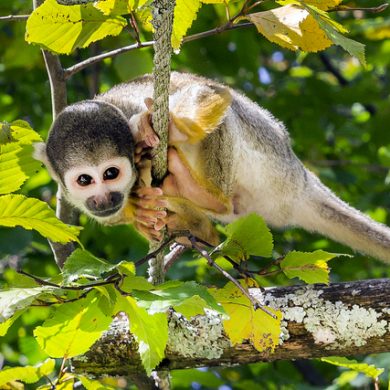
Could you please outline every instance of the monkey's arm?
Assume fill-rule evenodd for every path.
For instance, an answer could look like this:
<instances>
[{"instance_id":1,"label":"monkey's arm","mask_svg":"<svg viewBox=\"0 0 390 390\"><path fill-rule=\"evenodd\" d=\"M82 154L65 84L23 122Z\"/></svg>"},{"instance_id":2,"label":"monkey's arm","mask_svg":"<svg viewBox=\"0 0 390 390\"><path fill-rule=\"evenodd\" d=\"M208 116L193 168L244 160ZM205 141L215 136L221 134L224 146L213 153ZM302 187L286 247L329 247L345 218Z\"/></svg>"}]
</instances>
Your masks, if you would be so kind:
<instances>
[{"instance_id":1,"label":"monkey's arm","mask_svg":"<svg viewBox=\"0 0 390 390\"><path fill-rule=\"evenodd\" d=\"M188 143L193 144L199 142L221 125L225 117L232 100L232 98L228 88L215 85L196 85L181 90L174 94L170 99L170 105L171 119L169 131L169 144Z\"/></svg>"}]
</instances>

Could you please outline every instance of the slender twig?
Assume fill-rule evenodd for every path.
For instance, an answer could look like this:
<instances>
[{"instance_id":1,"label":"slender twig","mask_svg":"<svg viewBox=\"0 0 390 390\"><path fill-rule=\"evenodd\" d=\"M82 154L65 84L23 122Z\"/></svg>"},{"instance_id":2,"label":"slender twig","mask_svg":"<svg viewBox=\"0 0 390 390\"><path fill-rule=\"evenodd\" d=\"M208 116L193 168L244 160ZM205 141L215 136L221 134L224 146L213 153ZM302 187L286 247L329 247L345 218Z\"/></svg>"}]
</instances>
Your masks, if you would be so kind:
<instances>
[{"instance_id":1,"label":"slender twig","mask_svg":"<svg viewBox=\"0 0 390 390\"><path fill-rule=\"evenodd\" d=\"M38 304L31 304L31 306L38 307L43 307L41 306L47 307L55 305L60 303L62 304L74 302L84 298L94 289L91 288L86 290L81 294L78 297L69 299L61 299L60 297L56 296L54 297L58 300L56 301L46 301L39 299L35 301L40 303Z\"/></svg>"},{"instance_id":2,"label":"slender twig","mask_svg":"<svg viewBox=\"0 0 390 390\"><path fill-rule=\"evenodd\" d=\"M0 21L24 21L28 19L30 15L10 15L6 16L0 16Z\"/></svg>"},{"instance_id":3,"label":"slender twig","mask_svg":"<svg viewBox=\"0 0 390 390\"><path fill-rule=\"evenodd\" d=\"M161 244L159 248L158 248L154 251L149 253L145 256L139 260L135 263L135 266L138 267L145 263L156 256L158 254L167 247L172 244L172 242L178 237L176 236L172 237L171 235L163 244Z\"/></svg>"},{"instance_id":4,"label":"slender twig","mask_svg":"<svg viewBox=\"0 0 390 390\"><path fill-rule=\"evenodd\" d=\"M187 248L183 245L178 243L174 243L171 247L169 252L164 258L164 272L166 273L171 266L177 261L180 256L186 249Z\"/></svg>"},{"instance_id":5,"label":"slender twig","mask_svg":"<svg viewBox=\"0 0 390 390\"><path fill-rule=\"evenodd\" d=\"M64 70L64 75L65 79L69 78L76 73L91 65L96 63L102 61L107 58L111 58L124 53L137 49L153 46L154 41L148 41L138 44L138 43L127 46L117 49L91 57L86 60L76 64Z\"/></svg>"},{"instance_id":6,"label":"slender twig","mask_svg":"<svg viewBox=\"0 0 390 390\"><path fill-rule=\"evenodd\" d=\"M387 2L376 7L353 7L346 5L340 5L328 11L328 12L343 11L361 11L373 13L378 13L382 12L387 9L387 8L389 4Z\"/></svg>"},{"instance_id":7,"label":"slender twig","mask_svg":"<svg viewBox=\"0 0 390 390\"><path fill-rule=\"evenodd\" d=\"M138 25L133 12L130 15L129 20L131 25L133 29L135 34L135 38L138 44L141 44L140 35L140 33Z\"/></svg>"},{"instance_id":8,"label":"slender twig","mask_svg":"<svg viewBox=\"0 0 390 390\"><path fill-rule=\"evenodd\" d=\"M117 280L121 278L119 274L115 274L106 279L105 281L87 284L82 285L78 286L64 286L47 281L36 276L28 273L22 270L18 270L18 274L19 273L28 277L32 279L41 285L54 287L65 290L70 290L77 291L84 290L90 288L107 285L110 284L114 284Z\"/></svg>"},{"instance_id":9,"label":"slender twig","mask_svg":"<svg viewBox=\"0 0 390 390\"><path fill-rule=\"evenodd\" d=\"M259 303L240 283L227 272L217 264L214 261L206 250L199 246L197 242L195 237L189 237L192 247L204 257L205 257L208 262L210 266L216 269L231 282L236 285L243 294L243 295L247 297L253 306L254 310L260 309L270 316L275 319L277 318L273 313Z\"/></svg>"},{"instance_id":10,"label":"slender twig","mask_svg":"<svg viewBox=\"0 0 390 390\"><path fill-rule=\"evenodd\" d=\"M134 44L117 49L91 57L86 60L76 64L64 70L64 76L66 80L76 73L91 65L96 63L102 61L107 58L112 58L124 53L126 53L135 50L153 46L154 41L147 41ZM232 30L240 28L244 28L254 26L249 22L247 23L242 23L233 25L229 25L228 27L223 26L219 27L203 32L191 35L183 39L183 44L192 41L221 33L225 31Z\"/></svg>"}]
</instances>

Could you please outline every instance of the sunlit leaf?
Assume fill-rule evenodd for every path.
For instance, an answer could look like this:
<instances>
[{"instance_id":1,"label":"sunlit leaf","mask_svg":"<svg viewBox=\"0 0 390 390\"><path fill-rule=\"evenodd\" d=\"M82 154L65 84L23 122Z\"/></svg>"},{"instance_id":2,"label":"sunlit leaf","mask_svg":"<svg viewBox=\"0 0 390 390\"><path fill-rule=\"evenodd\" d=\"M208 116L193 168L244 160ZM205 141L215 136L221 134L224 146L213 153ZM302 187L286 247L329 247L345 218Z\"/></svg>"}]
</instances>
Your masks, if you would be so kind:
<instances>
[{"instance_id":1,"label":"sunlit leaf","mask_svg":"<svg viewBox=\"0 0 390 390\"><path fill-rule=\"evenodd\" d=\"M119 296L115 309L115 312L123 311L128 315L130 323L130 331L138 341L140 357L147 374L150 375L152 370L160 363L163 358L166 345L168 338L168 325L166 313L158 313L151 315L143 308L138 306L134 298Z\"/></svg>"},{"instance_id":2,"label":"sunlit leaf","mask_svg":"<svg viewBox=\"0 0 390 390\"><path fill-rule=\"evenodd\" d=\"M176 50L180 48L181 42L187 31L191 26L197 16L197 13L201 6L201 0L177 0L176 5L174 11L174 18L172 36L172 47Z\"/></svg>"},{"instance_id":3,"label":"sunlit leaf","mask_svg":"<svg viewBox=\"0 0 390 390\"><path fill-rule=\"evenodd\" d=\"M34 334L41 348L51 357L63 357L68 358L85 353L102 334L108 327L112 321L111 313L103 313L99 305L99 298L91 294L85 298L69 303L65 303L57 306L51 316L46 320L42 326L35 328Z\"/></svg>"},{"instance_id":4,"label":"sunlit leaf","mask_svg":"<svg viewBox=\"0 0 390 390\"><path fill-rule=\"evenodd\" d=\"M133 262L125 261L121 261L116 267L118 271L121 275L135 275L136 271L135 265Z\"/></svg>"},{"instance_id":5,"label":"sunlit leaf","mask_svg":"<svg viewBox=\"0 0 390 390\"><path fill-rule=\"evenodd\" d=\"M112 15L110 16L119 15L123 15L128 14L140 8L146 4L148 0L101 0L94 3L94 6L101 11L105 15Z\"/></svg>"},{"instance_id":6,"label":"sunlit leaf","mask_svg":"<svg viewBox=\"0 0 390 390\"><path fill-rule=\"evenodd\" d=\"M122 290L127 291L125 292L130 292L133 290L138 290L147 291L153 289L154 286L149 282L148 282L146 278L139 276L131 275L127 275L123 280L123 281L120 286Z\"/></svg>"},{"instance_id":7,"label":"sunlit leaf","mask_svg":"<svg viewBox=\"0 0 390 390\"><path fill-rule=\"evenodd\" d=\"M378 378L385 370L382 368L378 368L373 365L371 365L364 363L360 363L355 360L344 357L339 357L335 356L333 357L325 357L320 359L320 360L330 364L351 369L351 370L359 372L365 375L374 379Z\"/></svg>"},{"instance_id":8,"label":"sunlit leaf","mask_svg":"<svg viewBox=\"0 0 390 390\"><path fill-rule=\"evenodd\" d=\"M66 243L70 241L78 241L77 237L81 228L67 225L62 222L56 217L54 212L46 203L34 198L28 198L22 195L14 194L16 195L8 195L0 196L0 225L10 227L21 226L28 230L32 229L36 230L45 237L55 242Z\"/></svg>"},{"instance_id":9,"label":"sunlit leaf","mask_svg":"<svg viewBox=\"0 0 390 390\"><path fill-rule=\"evenodd\" d=\"M329 284L329 274L330 270L327 264L328 261L334 258L343 255L341 254L329 253L321 250L317 250L313 252L304 252L292 251L287 254L280 264L282 270L289 279L296 277L299 278L307 283L322 283Z\"/></svg>"},{"instance_id":10,"label":"sunlit leaf","mask_svg":"<svg viewBox=\"0 0 390 390\"><path fill-rule=\"evenodd\" d=\"M110 386L106 384L104 384L99 380L94 379L90 379L84 376L78 374L78 378L86 389L87 390L115 390L115 387Z\"/></svg>"},{"instance_id":11,"label":"sunlit leaf","mask_svg":"<svg viewBox=\"0 0 390 390\"><path fill-rule=\"evenodd\" d=\"M280 327L282 316L281 312L265 306L265 309L274 314L277 318L274 318L260 309L255 310L249 300L233 283L229 282L223 289L218 289L212 290L214 297L221 303L229 318L223 321L224 329L233 345L240 344L245 340L249 340L254 347L259 351L264 351L268 350L273 351L279 343ZM245 288L247 288L246 283L242 283Z\"/></svg>"},{"instance_id":12,"label":"sunlit leaf","mask_svg":"<svg viewBox=\"0 0 390 390\"><path fill-rule=\"evenodd\" d=\"M34 10L27 21L26 30L26 42L38 44L45 48L57 53L64 54L69 54L77 48L84 48L94 42L102 39L110 35L114 36L118 35L126 24L126 20L119 16L106 16L91 4L68 6L64 6L57 3L56 0L46 0L43 4Z\"/></svg>"},{"instance_id":13,"label":"sunlit leaf","mask_svg":"<svg viewBox=\"0 0 390 390\"><path fill-rule=\"evenodd\" d=\"M21 310L13 314L12 317L9 318L3 322L0 322L0 337L4 336L7 332L8 330L16 320L24 311L24 309ZM1 294L0 296L0 306L1 304Z\"/></svg>"},{"instance_id":14,"label":"sunlit leaf","mask_svg":"<svg viewBox=\"0 0 390 390\"><path fill-rule=\"evenodd\" d=\"M351 55L355 57L360 61L362 65L366 66L365 53L365 46L359 42L358 42L346 37L339 32L338 25L336 26L332 23L329 22L329 17L324 16L323 13L319 12L313 7L308 6L307 8L320 27L326 34L329 39L335 44L341 46L345 50Z\"/></svg>"},{"instance_id":15,"label":"sunlit leaf","mask_svg":"<svg viewBox=\"0 0 390 390\"><path fill-rule=\"evenodd\" d=\"M0 149L0 194L4 194L17 191L26 180L40 169L40 163L32 157L33 149L31 145L32 142L41 140L40 136L24 121L15 121L10 124L4 123L0 123Z\"/></svg>"},{"instance_id":16,"label":"sunlit leaf","mask_svg":"<svg viewBox=\"0 0 390 390\"><path fill-rule=\"evenodd\" d=\"M22 310L30 306L32 302L41 296L48 293L56 290L56 287L44 286L28 288L12 288L8 290L4 291L0 291L0 321L3 322L7 320L13 316L17 311Z\"/></svg>"},{"instance_id":17,"label":"sunlit leaf","mask_svg":"<svg viewBox=\"0 0 390 390\"><path fill-rule=\"evenodd\" d=\"M304 3L307 4L312 5L322 10L328 10L336 8L343 0L305 0ZM296 0L277 0L278 3L283 5L292 4L300 4L300 1Z\"/></svg>"},{"instance_id":18,"label":"sunlit leaf","mask_svg":"<svg viewBox=\"0 0 390 390\"><path fill-rule=\"evenodd\" d=\"M11 381L18 380L27 383L34 383L43 377L47 376L53 372L55 367L55 359L48 359L44 362L36 366L27 366L21 367L3 368L0 372L0 387L3 388L2 386Z\"/></svg>"},{"instance_id":19,"label":"sunlit leaf","mask_svg":"<svg viewBox=\"0 0 390 390\"><path fill-rule=\"evenodd\" d=\"M78 279L82 277L95 279L100 279L104 273L111 271L115 266L100 259L94 256L89 252L85 250L80 249L76 249L67 259L64 265L63 272L64 282L71 282Z\"/></svg>"},{"instance_id":20,"label":"sunlit leaf","mask_svg":"<svg viewBox=\"0 0 390 390\"><path fill-rule=\"evenodd\" d=\"M250 255L254 255L267 257L271 256L273 247L273 239L270 231L261 217L255 214L250 214L229 224L225 228L227 238L224 243L220 246L221 254L228 256L237 261L247 260Z\"/></svg>"},{"instance_id":21,"label":"sunlit leaf","mask_svg":"<svg viewBox=\"0 0 390 390\"><path fill-rule=\"evenodd\" d=\"M262 34L269 40L291 50L297 50L299 49L310 52L315 52L323 50L332 45L332 42L321 28L316 20L310 14L306 9L292 4L270 10L247 15L246 18L255 24L258 31Z\"/></svg>"}]
</instances>

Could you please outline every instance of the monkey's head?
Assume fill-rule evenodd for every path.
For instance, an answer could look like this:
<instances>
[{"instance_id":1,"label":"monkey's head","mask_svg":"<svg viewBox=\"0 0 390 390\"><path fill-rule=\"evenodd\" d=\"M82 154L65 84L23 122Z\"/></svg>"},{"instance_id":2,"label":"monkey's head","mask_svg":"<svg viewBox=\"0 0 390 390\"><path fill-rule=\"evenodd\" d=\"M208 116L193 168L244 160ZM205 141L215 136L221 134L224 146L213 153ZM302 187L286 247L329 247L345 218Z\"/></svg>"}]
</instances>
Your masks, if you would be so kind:
<instances>
[{"instance_id":1,"label":"monkey's head","mask_svg":"<svg viewBox=\"0 0 390 390\"><path fill-rule=\"evenodd\" d=\"M94 100L87 100L70 106L63 110L54 122L50 130L46 145L43 143L35 144L35 157L46 165L51 175L62 188L67 200L83 212L103 223L120 212L125 205L130 191L136 180L136 170L134 164L134 142L127 119L116 107L108 103Z\"/></svg>"}]
</instances>

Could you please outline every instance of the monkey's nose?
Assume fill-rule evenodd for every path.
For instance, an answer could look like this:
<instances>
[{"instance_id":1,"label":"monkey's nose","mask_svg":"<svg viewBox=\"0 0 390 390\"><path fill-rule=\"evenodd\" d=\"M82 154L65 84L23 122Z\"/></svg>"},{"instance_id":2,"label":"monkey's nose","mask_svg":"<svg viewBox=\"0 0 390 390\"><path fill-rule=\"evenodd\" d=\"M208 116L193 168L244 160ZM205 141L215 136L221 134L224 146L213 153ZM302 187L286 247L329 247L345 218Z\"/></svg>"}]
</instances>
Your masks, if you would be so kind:
<instances>
[{"instance_id":1,"label":"monkey's nose","mask_svg":"<svg viewBox=\"0 0 390 390\"><path fill-rule=\"evenodd\" d=\"M89 197L86 201L86 206L89 211L93 214L97 216L108 216L117 212L120 208L122 204L124 197L122 193L118 192L111 192L103 196L93 196Z\"/></svg>"}]
</instances>

